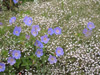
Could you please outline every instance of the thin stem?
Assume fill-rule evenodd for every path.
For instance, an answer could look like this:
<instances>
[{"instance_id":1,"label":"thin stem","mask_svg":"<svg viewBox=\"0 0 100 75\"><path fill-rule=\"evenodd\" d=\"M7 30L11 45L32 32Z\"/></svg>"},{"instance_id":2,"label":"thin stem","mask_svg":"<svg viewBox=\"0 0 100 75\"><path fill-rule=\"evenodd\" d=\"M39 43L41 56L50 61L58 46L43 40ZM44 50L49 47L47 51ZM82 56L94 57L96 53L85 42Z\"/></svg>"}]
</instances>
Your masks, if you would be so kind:
<instances>
[{"instance_id":1,"label":"thin stem","mask_svg":"<svg viewBox=\"0 0 100 75\"><path fill-rule=\"evenodd\" d=\"M10 6L12 6L11 0L10 1Z\"/></svg>"}]
</instances>

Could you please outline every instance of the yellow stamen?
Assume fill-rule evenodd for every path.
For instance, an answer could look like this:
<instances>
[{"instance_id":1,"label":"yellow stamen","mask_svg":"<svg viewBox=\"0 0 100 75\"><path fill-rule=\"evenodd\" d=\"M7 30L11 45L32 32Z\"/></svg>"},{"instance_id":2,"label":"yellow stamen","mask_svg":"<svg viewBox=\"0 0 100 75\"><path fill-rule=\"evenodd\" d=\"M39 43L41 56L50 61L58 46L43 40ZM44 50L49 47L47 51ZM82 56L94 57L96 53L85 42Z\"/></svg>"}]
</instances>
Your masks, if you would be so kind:
<instances>
[{"instance_id":1,"label":"yellow stamen","mask_svg":"<svg viewBox=\"0 0 100 75\"><path fill-rule=\"evenodd\" d=\"M59 30L57 28L56 32L59 33Z\"/></svg>"},{"instance_id":2,"label":"yellow stamen","mask_svg":"<svg viewBox=\"0 0 100 75\"><path fill-rule=\"evenodd\" d=\"M37 54L40 54L42 52L38 51Z\"/></svg>"},{"instance_id":3,"label":"yellow stamen","mask_svg":"<svg viewBox=\"0 0 100 75\"><path fill-rule=\"evenodd\" d=\"M33 30L33 34L36 34L35 30L34 32Z\"/></svg>"},{"instance_id":4,"label":"yellow stamen","mask_svg":"<svg viewBox=\"0 0 100 75\"><path fill-rule=\"evenodd\" d=\"M0 66L0 70L2 68L1 64Z\"/></svg>"},{"instance_id":5,"label":"yellow stamen","mask_svg":"<svg viewBox=\"0 0 100 75\"><path fill-rule=\"evenodd\" d=\"M18 53L15 53L15 56L18 56Z\"/></svg>"},{"instance_id":6,"label":"yellow stamen","mask_svg":"<svg viewBox=\"0 0 100 75\"><path fill-rule=\"evenodd\" d=\"M90 23L89 27L91 28L92 26Z\"/></svg>"},{"instance_id":7,"label":"yellow stamen","mask_svg":"<svg viewBox=\"0 0 100 75\"><path fill-rule=\"evenodd\" d=\"M61 53L61 51L59 50L56 52Z\"/></svg>"},{"instance_id":8,"label":"yellow stamen","mask_svg":"<svg viewBox=\"0 0 100 75\"><path fill-rule=\"evenodd\" d=\"M29 20L29 23L31 23L31 20Z\"/></svg>"},{"instance_id":9,"label":"yellow stamen","mask_svg":"<svg viewBox=\"0 0 100 75\"><path fill-rule=\"evenodd\" d=\"M11 21L14 22L14 19Z\"/></svg>"},{"instance_id":10,"label":"yellow stamen","mask_svg":"<svg viewBox=\"0 0 100 75\"><path fill-rule=\"evenodd\" d=\"M51 31L47 32L50 33L51 33Z\"/></svg>"},{"instance_id":11,"label":"yellow stamen","mask_svg":"<svg viewBox=\"0 0 100 75\"><path fill-rule=\"evenodd\" d=\"M19 31L14 32L17 34L18 32Z\"/></svg>"},{"instance_id":12,"label":"yellow stamen","mask_svg":"<svg viewBox=\"0 0 100 75\"><path fill-rule=\"evenodd\" d=\"M12 63L14 59L10 59L10 60Z\"/></svg>"},{"instance_id":13,"label":"yellow stamen","mask_svg":"<svg viewBox=\"0 0 100 75\"><path fill-rule=\"evenodd\" d=\"M54 59L52 56L51 60L53 61Z\"/></svg>"},{"instance_id":14,"label":"yellow stamen","mask_svg":"<svg viewBox=\"0 0 100 75\"><path fill-rule=\"evenodd\" d=\"M45 40L48 38L44 37L44 41Z\"/></svg>"}]
</instances>

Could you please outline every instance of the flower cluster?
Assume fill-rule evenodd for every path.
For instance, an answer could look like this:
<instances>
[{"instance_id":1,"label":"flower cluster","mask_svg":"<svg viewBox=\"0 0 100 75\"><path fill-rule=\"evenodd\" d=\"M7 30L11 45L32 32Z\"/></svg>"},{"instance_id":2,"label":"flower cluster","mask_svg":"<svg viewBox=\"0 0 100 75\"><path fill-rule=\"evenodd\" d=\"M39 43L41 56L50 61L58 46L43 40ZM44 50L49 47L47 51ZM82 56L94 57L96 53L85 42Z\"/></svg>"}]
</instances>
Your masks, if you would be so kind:
<instances>
[{"instance_id":1,"label":"flower cluster","mask_svg":"<svg viewBox=\"0 0 100 75\"><path fill-rule=\"evenodd\" d=\"M49 42L50 38L47 37L49 36L45 34L45 35L40 37L41 41L37 40L35 41L34 45L36 46L37 50L36 50L35 54L39 59L42 55L43 57L44 52L43 54L44 51L43 50L44 46L43 43L46 44ZM13 65L16 63L16 59L20 59L21 55L21 51L19 50L10 50L9 53L10 56L8 57L7 62L8 64ZM61 28L60 27L56 27L55 29L54 27L54 31L52 28L48 28L48 32L46 32L50 35L53 35L55 32L56 35L60 35L61 33ZM39 34L37 33L42 29L38 26L40 25L33 25L31 31L30 31L33 36L35 37ZM19 26L15 26L14 31L13 29L13 34L17 36L18 36L22 35L20 34L22 30L23 29ZM27 26L31 26L32 22L32 18L27 16L25 17L24 17L23 21ZM63 55L64 53L63 49L61 47L57 47L57 49L55 51L56 55L59 56ZM51 64L58 62L57 61L56 56L54 56L50 55L48 59L48 60L50 63ZM16 17L12 17L9 21L10 24L12 24L16 21ZM4 71L5 69L5 64L1 63L0 64L1 64L0 67L0 71ZM30 35L26 35L25 37L28 41L30 39Z\"/></svg>"},{"instance_id":2,"label":"flower cluster","mask_svg":"<svg viewBox=\"0 0 100 75\"><path fill-rule=\"evenodd\" d=\"M33 44L38 47L39 47L35 53L36 56L40 58L43 54L43 49L42 48L44 47L42 43L41 43L42 41L45 45L46 44L49 42L50 38L47 37L49 36L45 34L44 36L41 36L40 40L41 38L41 42L39 40L35 40L37 41ZM55 33L56 35L60 35L61 33L61 28L60 27L56 27L55 29L54 27L54 31L52 28L48 28L48 34L51 35ZM38 26L40 25L33 25L31 30L31 34L35 37L39 34L37 33L42 29ZM32 24L32 18L31 17L25 16L23 20L24 23L29 26ZM60 47L58 47L55 52L57 55L58 56L65 54L64 53L62 48ZM19 36L20 32L21 32L21 28L16 26L13 32L14 35ZM54 58L56 58L57 57L53 56L50 55L48 59L48 62L49 60L51 64L52 64L56 62L58 60ZM28 35L26 35L26 39L28 39L29 41L30 36ZM53 57L54 59L52 59ZM13 54L13 53L12 52L12 54ZM54 61L55 62L53 62L53 61ZM51 63L51 62L52 62L52 63Z\"/></svg>"},{"instance_id":3,"label":"flower cluster","mask_svg":"<svg viewBox=\"0 0 100 75\"><path fill-rule=\"evenodd\" d=\"M10 49L9 54L12 56L8 57L7 63L11 65L14 65L16 62L15 58L16 59L20 59L21 55L21 54L20 50L11 50ZM4 63L0 63L0 72L3 72L5 69L5 64Z\"/></svg>"},{"instance_id":4,"label":"flower cluster","mask_svg":"<svg viewBox=\"0 0 100 75\"><path fill-rule=\"evenodd\" d=\"M91 22L88 22L87 27L88 29L84 28L83 33L87 37L91 35L92 32L92 29L94 29L95 27L94 23ZM88 30L89 29L89 30Z\"/></svg>"},{"instance_id":5,"label":"flower cluster","mask_svg":"<svg viewBox=\"0 0 100 75\"><path fill-rule=\"evenodd\" d=\"M13 56L12 57L8 57L8 58L7 62L11 65L14 65L16 62L15 58L16 59L20 59L21 55L21 51L19 50L11 50L10 49L9 54Z\"/></svg>"},{"instance_id":6,"label":"flower cluster","mask_svg":"<svg viewBox=\"0 0 100 75\"><path fill-rule=\"evenodd\" d=\"M37 41L33 44L36 46L40 48L43 48L44 47L42 43L38 40L35 40Z\"/></svg>"},{"instance_id":7,"label":"flower cluster","mask_svg":"<svg viewBox=\"0 0 100 75\"><path fill-rule=\"evenodd\" d=\"M40 29L39 25L34 25L31 30L31 34L35 37L38 35L38 31L40 31Z\"/></svg>"},{"instance_id":8,"label":"flower cluster","mask_svg":"<svg viewBox=\"0 0 100 75\"><path fill-rule=\"evenodd\" d=\"M23 20L23 21L27 26L31 26L32 22L32 18L27 16L25 16Z\"/></svg>"}]
</instances>

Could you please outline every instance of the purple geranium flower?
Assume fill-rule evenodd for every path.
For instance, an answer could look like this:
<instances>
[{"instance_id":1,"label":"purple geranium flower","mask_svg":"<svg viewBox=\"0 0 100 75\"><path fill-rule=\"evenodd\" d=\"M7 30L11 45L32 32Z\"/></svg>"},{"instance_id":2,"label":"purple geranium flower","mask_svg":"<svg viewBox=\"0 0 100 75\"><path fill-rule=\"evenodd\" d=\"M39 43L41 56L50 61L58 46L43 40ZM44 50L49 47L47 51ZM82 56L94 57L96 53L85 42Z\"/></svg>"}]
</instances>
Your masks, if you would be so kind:
<instances>
[{"instance_id":1,"label":"purple geranium flower","mask_svg":"<svg viewBox=\"0 0 100 75\"><path fill-rule=\"evenodd\" d=\"M38 34L38 31L35 31L33 28L31 31L31 33L35 38Z\"/></svg>"},{"instance_id":2,"label":"purple geranium flower","mask_svg":"<svg viewBox=\"0 0 100 75\"><path fill-rule=\"evenodd\" d=\"M42 43L39 41L37 39L34 45L38 47L43 48L44 47Z\"/></svg>"},{"instance_id":3,"label":"purple geranium flower","mask_svg":"<svg viewBox=\"0 0 100 75\"><path fill-rule=\"evenodd\" d=\"M51 35L54 33L53 29L51 28L48 29L48 34Z\"/></svg>"},{"instance_id":4,"label":"purple geranium flower","mask_svg":"<svg viewBox=\"0 0 100 75\"><path fill-rule=\"evenodd\" d=\"M91 30L86 30L88 29L84 28L83 33L86 37L90 36L92 32Z\"/></svg>"},{"instance_id":5,"label":"purple geranium flower","mask_svg":"<svg viewBox=\"0 0 100 75\"><path fill-rule=\"evenodd\" d=\"M14 23L16 21L16 17L11 17L11 19L9 21L10 24Z\"/></svg>"},{"instance_id":6,"label":"purple geranium flower","mask_svg":"<svg viewBox=\"0 0 100 75\"><path fill-rule=\"evenodd\" d=\"M30 36L28 35L26 35L26 39L29 40Z\"/></svg>"},{"instance_id":7,"label":"purple geranium flower","mask_svg":"<svg viewBox=\"0 0 100 75\"><path fill-rule=\"evenodd\" d=\"M32 18L27 16L26 16L23 21L24 21L24 22L27 26L31 26L32 22Z\"/></svg>"},{"instance_id":8,"label":"purple geranium flower","mask_svg":"<svg viewBox=\"0 0 100 75\"><path fill-rule=\"evenodd\" d=\"M61 33L61 28L57 27L53 29L55 30L54 31L56 35L62 34Z\"/></svg>"},{"instance_id":9,"label":"purple geranium flower","mask_svg":"<svg viewBox=\"0 0 100 75\"><path fill-rule=\"evenodd\" d=\"M3 72L5 69L5 64L4 63L0 63L0 72Z\"/></svg>"},{"instance_id":10,"label":"purple geranium flower","mask_svg":"<svg viewBox=\"0 0 100 75\"><path fill-rule=\"evenodd\" d=\"M51 55L50 55L48 59L48 60L50 63L51 64L58 62L57 61L56 57Z\"/></svg>"},{"instance_id":11,"label":"purple geranium flower","mask_svg":"<svg viewBox=\"0 0 100 75\"><path fill-rule=\"evenodd\" d=\"M31 30L40 31L40 29L39 25L35 25L31 28L33 29Z\"/></svg>"},{"instance_id":12,"label":"purple geranium flower","mask_svg":"<svg viewBox=\"0 0 100 75\"><path fill-rule=\"evenodd\" d=\"M19 36L21 31L21 27L17 27L17 25L14 29L13 34L17 36Z\"/></svg>"},{"instance_id":13,"label":"purple geranium flower","mask_svg":"<svg viewBox=\"0 0 100 75\"><path fill-rule=\"evenodd\" d=\"M13 0L14 4L18 3L19 0Z\"/></svg>"},{"instance_id":14,"label":"purple geranium flower","mask_svg":"<svg viewBox=\"0 0 100 75\"><path fill-rule=\"evenodd\" d=\"M13 57L9 57L7 61L9 63L11 64L9 65L13 65L17 62L16 61Z\"/></svg>"},{"instance_id":15,"label":"purple geranium flower","mask_svg":"<svg viewBox=\"0 0 100 75\"><path fill-rule=\"evenodd\" d=\"M95 28L95 26L93 22L88 22L87 27L90 31L91 30Z\"/></svg>"},{"instance_id":16,"label":"purple geranium flower","mask_svg":"<svg viewBox=\"0 0 100 75\"><path fill-rule=\"evenodd\" d=\"M37 49L37 52L36 50L35 54L37 57L41 57L43 54L43 49Z\"/></svg>"},{"instance_id":17,"label":"purple geranium flower","mask_svg":"<svg viewBox=\"0 0 100 75\"><path fill-rule=\"evenodd\" d=\"M10 49L9 52L9 54L12 54L13 50Z\"/></svg>"},{"instance_id":18,"label":"purple geranium flower","mask_svg":"<svg viewBox=\"0 0 100 75\"><path fill-rule=\"evenodd\" d=\"M23 21L26 25L28 17L29 16L25 16L23 20Z\"/></svg>"},{"instance_id":19,"label":"purple geranium flower","mask_svg":"<svg viewBox=\"0 0 100 75\"><path fill-rule=\"evenodd\" d=\"M49 39L47 35L45 35L41 37L41 42L44 42L46 45L50 39Z\"/></svg>"},{"instance_id":20,"label":"purple geranium flower","mask_svg":"<svg viewBox=\"0 0 100 75\"><path fill-rule=\"evenodd\" d=\"M63 49L61 47L57 47L56 51L55 51L57 56L63 55L64 53Z\"/></svg>"},{"instance_id":21,"label":"purple geranium flower","mask_svg":"<svg viewBox=\"0 0 100 75\"><path fill-rule=\"evenodd\" d=\"M0 25L3 25L2 21L1 23L0 21Z\"/></svg>"},{"instance_id":22,"label":"purple geranium flower","mask_svg":"<svg viewBox=\"0 0 100 75\"><path fill-rule=\"evenodd\" d=\"M14 57L16 59L20 59L21 55L21 51L19 50L14 50L12 53L12 57Z\"/></svg>"}]
</instances>

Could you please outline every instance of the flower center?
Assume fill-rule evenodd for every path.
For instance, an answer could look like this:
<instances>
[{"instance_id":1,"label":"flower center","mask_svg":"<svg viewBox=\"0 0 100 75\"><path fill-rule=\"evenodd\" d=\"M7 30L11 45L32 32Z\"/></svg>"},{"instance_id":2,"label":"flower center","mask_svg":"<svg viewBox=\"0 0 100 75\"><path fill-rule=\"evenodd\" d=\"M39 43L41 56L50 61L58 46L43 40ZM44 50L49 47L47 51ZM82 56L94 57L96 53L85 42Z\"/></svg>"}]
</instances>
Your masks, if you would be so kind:
<instances>
[{"instance_id":1,"label":"flower center","mask_svg":"<svg viewBox=\"0 0 100 75\"><path fill-rule=\"evenodd\" d=\"M59 50L56 52L61 53L61 51Z\"/></svg>"},{"instance_id":2,"label":"flower center","mask_svg":"<svg viewBox=\"0 0 100 75\"><path fill-rule=\"evenodd\" d=\"M14 32L17 34L18 32L19 31Z\"/></svg>"},{"instance_id":3,"label":"flower center","mask_svg":"<svg viewBox=\"0 0 100 75\"><path fill-rule=\"evenodd\" d=\"M48 38L44 37L44 41L45 40Z\"/></svg>"},{"instance_id":4,"label":"flower center","mask_svg":"<svg viewBox=\"0 0 100 75\"><path fill-rule=\"evenodd\" d=\"M33 30L33 34L36 34L35 30L34 32Z\"/></svg>"},{"instance_id":5,"label":"flower center","mask_svg":"<svg viewBox=\"0 0 100 75\"><path fill-rule=\"evenodd\" d=\"M51 31L48 32L51 33Z\"/></svg>"},{"instance_id":6,"label":"flower center","mask_svg":"<svg viewBox=\"0 0 100 75\"><path fill-rule=\"evenodd\" d=\"M91 28L92 26L90 23L89 27Z\"/></svg>"},{"instance_id":7,"label":"flower center","mask_svg":"<svg viewBox=\"0 0 100 75\"><path fill-rule=\"evenodd\" d=\"M37 30L37 27L35 27L35 30Z\"/></svg>"},{"instance_id":8,"label":"flower center","mask_svg":"<svg viewBox=\"0 0 100 75\"><path fill-rule=\"evenodd\" d=\"M52 56L51 60L54 61L54 58Z\"/></svg>"},{"instance_id":9,"label":"flower center","mask_svg":"<svg viewBox=\"0 0 100 75\"><path fill-rule=\"evenodd\" d=\"M29 20L29 23L31 23L31 20Z\"/></svg>"},{"instance_id":10,"label":"flower center","mask_svg":"<svg viewBox=\"0 0 100 75\"><path fill-rule=\"evenodd\" d=\"M59 30L57 28L56 32L59 33Z\"/></svg>"},{"instance_id":11,"label":"flower center","mask_svg":"<svg viewBox=\"0 0 100 75\"><path fill-rule=\"evenodd\" d=\"M89 34L89 31L87 31L86 34Z\"/></svg>"},{"instance_id":12,"label":"flower center","mask_svg":"<svg viewBox=\"0 0 100 75\"><path fill-rule=\"evenodd\" d=\"M10 59L11 62L13 62L13 59Z\"/></svg>"},{"instance_id":13,"label":"flower center","mask_svg":"<svg viewBox=\"0 0 100 75\"><path fill-rule=\"evenodd\" d=\"M38 51L37 54L40 54L42 52Z\"/></svg>"},{"instance_id":14,"label":"flower center","mask_svg":"<svg viewBox=\"0 0 100 75\"><path fill-rule=\"evenodd\" d=\"M18 56L18 53L15 53L15 56Z\"/></svg>"},{"instance_id":15,"label":"flower center","mask_svg":"<svg viewBox=\"0 0 100 75\"><path fill-rule=\"evenodd\" d=\"M14 19L12 19L12 22L14 22Z\"/></svg>"},{"instance_id":16,"label":"flower center","mask_svg":"<svg viewBox=\"0 0 100 75\"><path fill-rule=\"evenodd\" d=\"M0 69L2 69L2 66L0 64Z\"/></svg>"}]
</instances>

